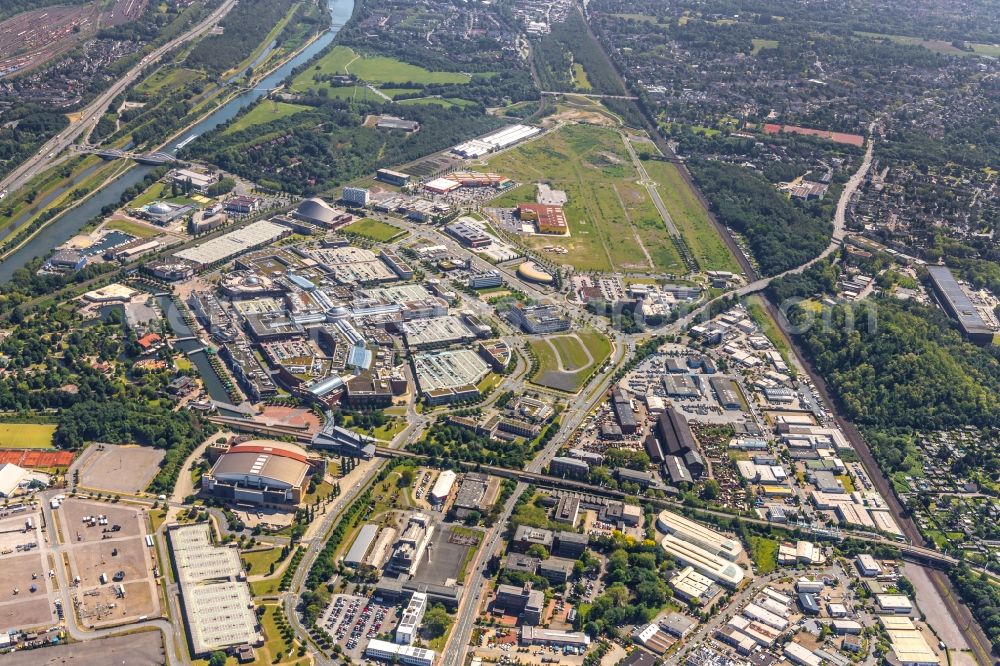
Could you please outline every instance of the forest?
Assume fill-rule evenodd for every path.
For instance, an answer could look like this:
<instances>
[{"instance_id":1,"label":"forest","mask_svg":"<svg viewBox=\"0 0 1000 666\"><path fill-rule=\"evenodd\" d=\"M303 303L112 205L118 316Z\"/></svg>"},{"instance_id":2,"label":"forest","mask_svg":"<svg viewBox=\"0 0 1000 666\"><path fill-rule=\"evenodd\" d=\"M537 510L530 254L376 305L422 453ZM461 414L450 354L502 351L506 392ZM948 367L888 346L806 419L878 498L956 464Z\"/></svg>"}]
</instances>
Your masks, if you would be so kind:
<instances>
[{"instance_id":1,"label":"forest","mask_svg":"<svg viewBox=\"0 0 1000 666\"><path fill-rule=\"evenodd\" d=\"M24 160L31 156L45 141L68 126L68 120L64 114L50 112L38 105L30 104L20 108L17 115L9 119L16 122L7 122L0 129L0 179Z\"/></svg>"},{"instance_id":2,"label":"forest","mask_svg":"<svg viewBox=\"0 0 1000 666\"><path fill-rule=\"evenodd\" d=\"M549 91L572 91L574 87L571 77L571 67L574 62L581 65L585 71L591 87L590 92L615 95L626 94L616 73L602 51L601 47L591 36L585 21L578 11L569 11L565 22L553 24L551 32L535 42L532 53L542 89Z\"/></svg>"},{"instance_id":3,"label":"forest","mask_svg":"<svg viewBox=\"0 0 1000 666\"><path fill-rule=\"evenodd\" d=\"M298 0L242 0L220 23L223 29L223 34L212 35L202 40L192 49L185 62L186 67L205 70L217 74L223 72L236 66L248 57L264 40L272 29L279 23Z\"/></svg>"},{"instance_id":4,"label":"forest","mask_svg":"<svg viewBox=\"0 0 1000 666\"><path fill-rule=\"evenodd\" d=\"M413 135L361 126L365 116L389 110L378 104L353 104L344 100L316 98L312 109L268 123L226 135L223 128L206 135L183 151L181 157L209 162L225 170L253 180L263 186L308 196L321 192L382 167L414 160L491 130L501 124L498 119L483 114L479 106L444 108L434 104L408 107L405 116L421 123L421 129Z\"/></svg>"},{"instance_id":5,"label":"forest","mask_svg":"<svg viewBox=\"0 0 1000 666\"><path fill-rule=\"evenodd\" d=\"M696 183L710 203L711 209L721 223L745 237L763 276L774 275L802 264L818 255L827 245L832 233L830 218L820 215L821 209L814 213L806 207L795 204L777 190L761 176L749 170L734 165L707 161L692 161L689 166Z\"/></svg>"},{"instance_id":6,"label":"forest","mask_svg":"<svg viewBox=\"0 0 1000 666\"><path fill-rule=\"evenodd\" d=\"M1000 426L1000 359L996 350L977 347L963 340L953 323L942 312L919 304L886 298L834 307L823 322L801 307L791 309L791 322L807 330L798 338L820 374L825 377L847 417L862 428L883 468L892 473L913 465L910 437L915 431L956 428L968 425L987 428Z\"/></svg>"},{"instance_id":7,"label":"forest","mask_svg":"<svg viewBox=\"0 0 1000 666\"><path fill-rule=\"evenodd\" d=\"M950 571L950 577L960 596L990 640L992 649L994 653L1000 652L1000 589L983 574L976 573L963 564Z\"/></svg>"}]
</instances>

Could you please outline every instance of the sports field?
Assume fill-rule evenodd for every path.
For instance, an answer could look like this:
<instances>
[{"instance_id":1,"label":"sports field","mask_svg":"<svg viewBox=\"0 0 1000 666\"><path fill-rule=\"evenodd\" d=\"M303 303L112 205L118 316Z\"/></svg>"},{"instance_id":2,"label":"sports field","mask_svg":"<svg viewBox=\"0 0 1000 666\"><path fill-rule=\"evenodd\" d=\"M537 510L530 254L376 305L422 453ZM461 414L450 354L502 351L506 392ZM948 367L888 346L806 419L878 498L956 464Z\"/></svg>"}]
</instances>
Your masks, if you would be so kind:
<instances>
[{"instance_id":1,"label":"sports field","mask_svg":"<svg viewBox=\"0 0 1000 666\"><path fill-rule=\"evenodd\" d=\"M372 218L363 218L344 227L342 231L350 234L354 234L377 241L384 242L388 241L405 232L397 227Z\"/></svg>"},{"instance_id":2,"label":"sports field","mask_svg":"<svg viewBox=\"0 0 1000 666\"><path fill-rule=\"evenodd\" d=\"M267 123L287 117L308 109L309 107L270 100L263 100L250 111L235 121L223 131L223 136L241 131L253 126Z\"/></svg>"},{"instance_id":3,"label":"sports field","mask_svg":"<svg viewBox=\"0 0 1000 666\"><path fill-rule=\"evenodd\" d=\"M567 254L545 254L551 261L569 264L580 270L663 272L684 272L684 265L674 243L644 188L637 184L638 176L619 133L613 129L591 125L571 124L489 159L488 168L524 183L544 182L567 193L568 201L564 208L570 228L570 236L523 236L523 243L543 253L546 246L559 246L567 249ZM515 204L509 196L493 203L500 206ZM518 189L518 194L533 195L531 188Z\"/></svg>"},{"instance_id":4,"label":"sports field","mask_svg":"<svg viewBox=\"0 0 1000 666\"><path fill-rule=\"evenodd\" d=\"M577 392L593 372L607 359L611 352L611 342L597 330L587 328L574 332L531 339L529 343L534 354L538 360L538 370L531 379L532 383L571 393Z\"/></svg>"},{"instance_id":5,"label":"sports field","mask_svg":"<svg viewBox=\"0 0 1000 666\"><path fill-rule=\"evenodd\" d=\"M53 424L34 424L0 423L0 448L31 448L44 449L53 448L52 438L57 426Z\"/></svg>"}]
</instances>

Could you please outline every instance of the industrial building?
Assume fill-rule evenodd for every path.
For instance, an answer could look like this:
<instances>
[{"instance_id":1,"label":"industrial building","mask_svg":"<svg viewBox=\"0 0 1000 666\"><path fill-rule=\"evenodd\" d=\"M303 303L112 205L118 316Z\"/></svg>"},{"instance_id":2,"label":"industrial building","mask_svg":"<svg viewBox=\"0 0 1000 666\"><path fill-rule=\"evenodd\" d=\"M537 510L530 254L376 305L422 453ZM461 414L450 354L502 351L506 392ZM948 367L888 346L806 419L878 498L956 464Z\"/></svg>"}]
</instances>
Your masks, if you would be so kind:
<instances>
[{"instance_id":1,"label":"industrial building","mask_svg":"<svg viewBox=\"0 0 1000 666\"><path fill-rule=\"evenodd\" d=\"M724 377L711 377L709 381L719 403L727 410L738 410L743 408L743 401L740 396L740 391L737 385L732 379Z\"/></svg>"},{"instance_id":2,"label":"industrial building","mask_svg":"<svg viewBox=\"0 0 1000 666\"><path fill-rule=\"evenodd\" d=\"M533 626L522 626L520 632L520 641L522 645L547 645L557 647L568 646L586 648L590 643L590 638L584 632L572 632L541 628Z\"/></svg>"},{"instance_id":3,"label":"industrial building","mask_svg":"<svg viewBox=\"0 0 1000 666\"><path fill-rule=\"evenodd\" d=\"M416 639L418 630L428 605L428 598L427 593L415 592L411 597L407 606L403 611L395 632L395 643L402 645L412 645Z\"/></svg>"},{"instance_id":4,"label":"industrial building","mask_svg":"<svg viewBox=\"0 0 1000 666\"><path fill-rule=\"evenodd\" d=\"M444 470L438 476L429 494L429 500L434 504L439 504L443 503L450 493L457 477L456 473L451 470Z\"/></svg>"},{"instance_id":5,"label":"industrial building","mask_svg":"<svg viewBox=\"0 0 1000 666\"><path fill-rule=\"evenodd\" d=\"M744 578L745 572L740 566L700 547L688 541L682 540L669 533L661 542L661 547L676 560L686 566L694 567L698 572L711 579L734 588L738 586Z\"/></svg>"},{"instance_id":6,"label":"industrial building","mask_svg":"<svg viewBox=\"0 0 1000 666\"><path fill-rule=\"evenodd\" d=\"M379 169L376 173L376 179L396 186L404 186L409 184L411 176L408 174L388 169Z\"/></svg>"},{"instance_id":7,"label":"industrial building","mask_svg":"<svg viewBox=\"0 0 1000 666\"><path fill-rule=\"evenodd\" d=\"M909 618L882 616L879 620L889 637L890 641L890 646L896 661L902 666L929 666L939 664L940 659L927 642L923 635Z\"/></svg>"},{"instance_id":8,"label":"industrial building","mask_svg":"<svg viewBox=\"0 0 1000 666\"><path fill-rule=\"evenodd\" d=\"M465 246L471 248L481 248L489 246L493 243L493 238L484 231L482 227L469 218L463 218L446 226L443 230Z\"/></svg>"},{"instance_id":9,"label":"industrial building","mask_svg":"<svg viewBox=\"0 0 1000 666\"><path fill-rule=\"evenodd\" d=\"M514 145L519 142L538 134L541 130L535 127L518 124L500 130L479 138L456 145L450 151L463 158L472 159L481 157L485 155Z\"/></svg>"},{"instance_id":10,"label":"industrial building","mask_svg":"<svg viewBox=\"0 0 1000 666\"><path fill-rule=\"evenodd\" d=\"M202 493L216 498L264 506L293 507L301 502L307 491L311 475L325 473L325 457L310 455L306 450L295 444L270 440L251 440L230 447L219 456L211 470L202 477Z\"/></svg>"},{"instance_id":11,"label":"industrial building","mask_svg":"<svg viewBox=\"0 0 1000 666\"><path fill-rule=\"evenodd\" d=\"M699 600L704 604L709 603L721 592L715 584L713 580L699 573L691 566L687 566L669 580L670 586L678 596L686 601Z\"/></svg>"},{"instance_id":12,"label":"industrial building","mask_svg":"<svg viewBox=\"0 0 1000 666\"><path fill-rule=\"evenodd\" d=\"M412 575L419 564L430 542L434 532L434 527L426 514L418 513L409 516L407 523L396 543L386 568L389 573Z\"/></svg>"},{"instance_id":13,"label":"industrial building","mask_svg":"<svg viewBox=\"0 0 1000 666\"><path fill-rule=\"evenodd\" d=\"M407 132L414 132L418 130L420 126L419 122L390 115L384 114L378 117L376 124L376 129L399 130Z\"/></svg>"},{"instance_id":14,"label":"industrial building","mask_svg":"<svg viewBox=\"0 0 1000 666\"><path fill-rule=\"evenodd\" d=\"M569 330L571 321L556 305L551 304L530 306L518 303L510 308L508 312L508 318L512 324L519 327L526 333L532 334L551 333Z\"/></svg>"},{"instance_id":15,"label":"industrial building","mask_svg":"<svg viewBox=\"0 0 1000 666\"><path fill-rule=\"evenodd\" d=\"M963 333L970 342L983 346L992 344L997 332L989 326L965 291L948 268L944 266L927 266L933 290L938 302L948 315L957 321Z\"/></svg>"},{"instance_id":16,"label":"industrial building","mask_svg":"<svg viewBox=\"0 0 1000 666\"><path fill-rule=\"evenodd\" d=\"M464 475L459 487L452 509L456 518L463 519L475 511L480 513L483 508L482 501L488 487L488 477L480 473L469 472Z\"/></svg>"},{"instance_id":17,"label":"industrial building","mask_svg":"<svg viewBox=\"0 0 1000 666\"><path fill-rule=\"evenodd\" d=\"M378 526L373 524L365 524L361 528L351 547L345 556L343 562L349 566L357 567L367 562L366 557L379 531Z\"/></svg>"},{"instance_id":18,"label":"industrial building","mask_svg":"<svg viewBox=\"0 0 1000 666\"><path fill-rule=\"evenodd\" d=\"M251 594L243 573L238 553L235 549L213 545L209 524L168 525L168 534L173 555L173 562L181 592L182 606L190 637L192 657L203 657L214 651L245 645L263 645L263 636L255 613Z\"/></svg>"},{"instance_id":19,"label":"industrial building","mask_svg":"<svg viewBox=\"0 0 1000 666\"><path fill-rule=\"evenodd\" d=\"M739 540L727 536L708 528L701 524L670 511L664 510L657 516L657 526L660 531L684 541L691 543L711 553L725 558L731 561L736 561L743 552L743 547Z\"/></svg>"},{"instance_id":20,"label":"industrial building","mask_svg":"<svg viewBox=\"0 0 1000 666\"><path fill-rule=\"evenodd\" d=\"M875 599L879 613L884 613L902 615L909 615L913 613L914 609L913 603L907 596L900 594L876 594Z\"/></svg>"},{"instance_id":21,"label":"industrial building","mask_svg":"<svg viewBox=\"0 0 1000 666\"><path fill-rule=\"evenodd\" d=\"M856 556L855 561L856 566L860 574L865 577L872 577L881 575L882 568L872 555L867 553L862 553Z\"/></svg>"}]
</instances>

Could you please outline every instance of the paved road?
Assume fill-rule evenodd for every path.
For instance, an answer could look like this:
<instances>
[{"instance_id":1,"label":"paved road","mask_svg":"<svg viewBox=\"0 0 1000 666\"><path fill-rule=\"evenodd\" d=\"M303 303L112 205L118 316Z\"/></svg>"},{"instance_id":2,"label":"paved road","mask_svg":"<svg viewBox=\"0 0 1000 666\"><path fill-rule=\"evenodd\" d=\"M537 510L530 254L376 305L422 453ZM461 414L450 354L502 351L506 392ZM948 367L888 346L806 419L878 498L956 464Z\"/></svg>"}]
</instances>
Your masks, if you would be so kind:
<instances>
[{"instance_id":1,"label":"paved road","mask_svg":"<svg viewBox=\"0 0 1000 666\"><path fill-rule=\"evenodd\" d=\"M70 146L83 132L88 130L105 111L110 102L137 79L147 66L158 61L162 57L176 47L200 36L210 29L235 6L237 0L225 0L220 7L200 23L185 33L156 49L144 58L85 108L81 111L78 119L70 123L69 127L44 144L36 154L21 164L0 182L0 190L4 189L12 191L22 186L39 173L48 167L61 151Z\"/></svg>"},{"instance_id":2,"label":"paved road","mask_svg":"<svg viewBox=\"0 0 1000 666\"><path fill-rule=\"evenodd\" d=\"M675 238L679 238L681 235L667 210L658 190L657 184L654 180L650 178L644 166L635 151L625 132L620 132L623 141L638 173L641 179L640 183L644 186L653 202L667 228L669 233Z\"/></svg>"}]
</instances>

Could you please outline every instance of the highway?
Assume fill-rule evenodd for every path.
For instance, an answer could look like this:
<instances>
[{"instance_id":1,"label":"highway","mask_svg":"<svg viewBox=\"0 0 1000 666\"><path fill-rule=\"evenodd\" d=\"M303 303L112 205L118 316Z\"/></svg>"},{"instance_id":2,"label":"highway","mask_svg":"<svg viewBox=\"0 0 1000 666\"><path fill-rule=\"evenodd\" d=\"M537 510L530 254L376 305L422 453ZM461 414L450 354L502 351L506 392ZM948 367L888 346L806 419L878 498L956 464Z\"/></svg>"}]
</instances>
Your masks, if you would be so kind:
<instances>
[{"instance_id":1,"label":"highway","mask_svg":"<svg viewBox=\"0 0 1000 666\"><path fill-rule=\"evenodd\" d=\"M225 0L222 4L208 17L188 31L154 50L120 78L79 113L79 118L70 122L68 127L44 144L36 154L22 163L0 182L0 190L13 191L21 187L36 175L49 167L62 151L73 144L80 135L89 130L105 111L112 100L136 80L148 66L158 61L166 54L178 46L199 37L209 30L236 5L236 0Z\"/></svg>"}]
</instances>

